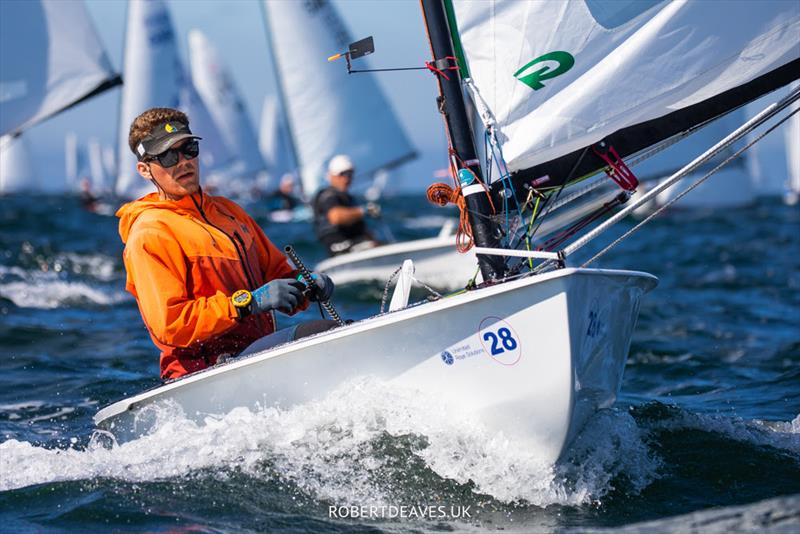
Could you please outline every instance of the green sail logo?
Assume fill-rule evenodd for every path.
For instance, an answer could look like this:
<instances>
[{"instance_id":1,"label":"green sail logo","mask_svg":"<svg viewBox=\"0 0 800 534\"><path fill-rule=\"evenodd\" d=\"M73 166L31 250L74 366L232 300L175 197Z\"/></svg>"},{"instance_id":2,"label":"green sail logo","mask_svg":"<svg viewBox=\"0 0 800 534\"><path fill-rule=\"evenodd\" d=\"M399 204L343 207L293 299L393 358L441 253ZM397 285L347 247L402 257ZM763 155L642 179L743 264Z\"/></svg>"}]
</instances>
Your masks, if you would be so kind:
<instances>
[{"instance_id":1,"label":"green sail logo","mask_svg":"<svg viewBox=\"0 0 800 534\"><path fill-rule=\"evenodd\" d=\"M575 61L573 56L567 52L563 51L554 51L538 57L534 59L515 72L514 76L534 90L538 90L546 87L542 82L556 77L566 72L573 67ZM545 64L536 70L532 70L532 67L541 63Z\"/></svg>"}]
</instances>

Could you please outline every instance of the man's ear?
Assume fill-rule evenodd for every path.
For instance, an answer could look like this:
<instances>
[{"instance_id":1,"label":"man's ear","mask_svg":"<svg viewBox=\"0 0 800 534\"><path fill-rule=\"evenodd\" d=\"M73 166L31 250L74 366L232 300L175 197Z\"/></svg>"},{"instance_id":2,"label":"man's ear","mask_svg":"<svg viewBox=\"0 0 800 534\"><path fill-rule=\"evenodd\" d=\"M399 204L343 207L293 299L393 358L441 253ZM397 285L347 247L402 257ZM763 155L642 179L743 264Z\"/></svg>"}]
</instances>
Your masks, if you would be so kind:
<instances>
[{"instance_id":1,"label":"man's ear","mask_svg":"<svg viewBox=\"0 0 800 534\"><path fill-rule=\"evenodd\" d=\"M143 178L147 180L152 180L153 178L149 167L150 166L143 162L137 162L136 169L139 174Z\"/></svg>"}]
</instances>

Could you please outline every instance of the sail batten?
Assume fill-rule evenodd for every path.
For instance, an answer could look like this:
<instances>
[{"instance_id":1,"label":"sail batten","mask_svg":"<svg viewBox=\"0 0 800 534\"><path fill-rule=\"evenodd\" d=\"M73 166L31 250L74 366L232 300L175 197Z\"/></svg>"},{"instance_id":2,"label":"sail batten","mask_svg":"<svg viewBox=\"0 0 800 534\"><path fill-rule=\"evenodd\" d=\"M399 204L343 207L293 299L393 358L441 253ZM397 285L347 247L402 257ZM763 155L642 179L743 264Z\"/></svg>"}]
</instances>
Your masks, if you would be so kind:
<instances>
[{"instance_id":1,"label":"sail batten","mask_svg":"<svg viewBox=\"0 0 800 534\"><path fill-rule=\"evenodd\" d=\"M499 1L471 2L452 0L464 53L473 81L496 122L496 134L508 166L518 184L547 176L551 187L600 169L602 162L591 156L574 167L584 149L602 140L609 142L624 157L740 106L800 76L800 4L789 2L705 2L698 0L680 0L672 2L646 2L599 0L508 2Z\"/></svg>"}]
</instances>

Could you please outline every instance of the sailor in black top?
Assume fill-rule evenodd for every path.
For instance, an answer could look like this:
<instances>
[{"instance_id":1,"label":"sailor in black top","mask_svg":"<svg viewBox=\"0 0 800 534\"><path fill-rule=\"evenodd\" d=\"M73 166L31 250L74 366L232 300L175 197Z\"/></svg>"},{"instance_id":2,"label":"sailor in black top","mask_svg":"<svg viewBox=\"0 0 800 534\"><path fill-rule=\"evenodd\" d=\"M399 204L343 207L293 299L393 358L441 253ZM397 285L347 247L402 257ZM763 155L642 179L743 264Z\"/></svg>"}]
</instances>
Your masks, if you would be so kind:
<instances>
[{"instance_id":1,"label":"sailor in black top","mask_svg":"<svg viewBox=\"0 0 800 534\"><path fill-rule=\"evenodd\" d=\"M348 192L354 172L354 167L350 158L344 155L337 155L331 159L328 168L328 178L330 186L319 191L313 200L312 205L314 213L314 226L318 238L326 247L330 256L374 247L378 244L366 227L364 220L365 215L377 217L381 211L375 203L365 207L359 206Z\"/></svg>"},{"instance_id":2,"label":"sailor in black top","mask_svg":"<svg viewBox=\"0 0 800 534\"><path fill-rule=\"evenodd\" d=\"M299 199L294 195L295 183L295 177L291 174L287 173L282 178L278 189L270 194L267 198L267 204L270 211L287 210L292 210L300 204Z\"/></svg>"}]
</instances>

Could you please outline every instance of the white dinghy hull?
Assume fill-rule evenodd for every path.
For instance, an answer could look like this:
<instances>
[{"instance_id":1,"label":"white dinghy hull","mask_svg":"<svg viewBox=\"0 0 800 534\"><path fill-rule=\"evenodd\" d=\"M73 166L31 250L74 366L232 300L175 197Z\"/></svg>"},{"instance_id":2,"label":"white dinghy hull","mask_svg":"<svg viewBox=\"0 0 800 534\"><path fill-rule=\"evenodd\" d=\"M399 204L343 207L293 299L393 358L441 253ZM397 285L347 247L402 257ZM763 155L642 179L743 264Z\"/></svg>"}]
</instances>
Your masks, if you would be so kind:
<instances>
[{"instance_id":1,"label":"white dinghy hull","mask_svg":"<svg viewBox=\"0 0 800 534\"><path fill-rule=\"evenodd\" d=\"M555 462L592 413L613 403L618 392L641 297L658 283L654 276L640 272L585 269L565 269L506 283L367 319L335 330L281 346L185 377L104 408L94 417L97 425L125 441L152 431L153 420L144 409L162 401L179 405L187 417L201 423L209 414L224 414L237 407L278 406L284 408L321 398L346 381L359 376L371 376L422 392L459 416L468 415L549 463Z\"/></svg>"},{"instance_id":2,"label":"white dinghy hull","mask_svg":"<svg viewBox=\"0 0 800 534\"><path fill-rule=\"evenodd\" d=\"M460 253L455 249L456 241L455 234L391 244L335 256L322 261L315 267L316 271L325 272L337 285L376 280L384 282L409 258L413 261L415 269L415 278L433 287L450 290L462 287L477 274L477 260L474 252Z\"/></svg>"}]
</instances>

